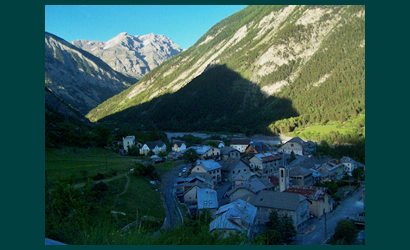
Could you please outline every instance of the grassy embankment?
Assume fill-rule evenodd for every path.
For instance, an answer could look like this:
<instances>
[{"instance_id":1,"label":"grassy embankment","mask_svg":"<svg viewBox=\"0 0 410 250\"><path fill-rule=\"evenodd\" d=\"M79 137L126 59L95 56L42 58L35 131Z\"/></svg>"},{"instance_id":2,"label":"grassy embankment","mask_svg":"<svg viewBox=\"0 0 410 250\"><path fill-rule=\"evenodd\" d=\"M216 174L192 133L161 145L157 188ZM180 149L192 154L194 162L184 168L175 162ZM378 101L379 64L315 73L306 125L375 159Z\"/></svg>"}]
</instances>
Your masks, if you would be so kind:
<instances>
[{"instance_id":1,"label":"grassy embankment","mask_svg":"<svg viewBox=\"0 0 410 250\"><path fill-rule=\"evenodd\" d=\"M336 143L350 143L356 140L365 138L365 114L361 114L356 117L350 119L344 122L334 121L327 122L326 124L312 124L300 127L295 128L295 130L291 132L285 135L292 136L298 136L304 139L311 140L319 142L323 140L331 144Z\"/></svg>"},{"instance_id":2,"label":"grassy embankment","mask_svg":"<svg viewBox=\"0 0 410 250\"><path fill-rule=\"evenodd\" d=\"M87 179L92 180L93 177L100 173L104 175L104 182L108 188L102 197L98 202L99 211L103 211L103 216L107 216L106 212L113 211L121 212L113 216L113 223L110 225L118 229L136 220L137 217L153 222L157 227L161 225L165 215L159 192L155 190L157 187L152 186L147 178L140 176L126 175L129 169L135 165L136 157L124 157L107 150L99 148L91 148L87 149L79 148L70 148L66 147L59 149L46 149L46 172L48 188L53 188L60 181L75 183L87 182ZM102 215L97 213L91 216L97 218ZM96 201L91 202L96 204ZM72 185L74 187L79 185Z\"/></svg>"}]
</instances>

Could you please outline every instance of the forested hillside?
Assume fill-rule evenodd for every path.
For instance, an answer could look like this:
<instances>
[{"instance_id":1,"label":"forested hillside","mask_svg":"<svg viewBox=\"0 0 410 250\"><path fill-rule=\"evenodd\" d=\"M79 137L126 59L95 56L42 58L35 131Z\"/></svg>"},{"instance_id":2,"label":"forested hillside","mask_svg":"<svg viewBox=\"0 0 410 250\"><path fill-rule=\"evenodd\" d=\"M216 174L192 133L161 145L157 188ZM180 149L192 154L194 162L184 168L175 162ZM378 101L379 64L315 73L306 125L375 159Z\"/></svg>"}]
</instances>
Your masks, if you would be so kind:
<instances>
[{"instance_id":1,"label":"forested hillside","mask_svg":"<svg viewBox=\"0 0 410 250\"><path fill-rule=\"evenodd\" d=\"M142 78L140 82L106 101L91 111L87 116L93 122L101 120L110 123L129 123L137 127L156 127L162 129L206 130L229 130L247 132L291 132L297 127L304 127L314 124L325 124L330 121L344 122L364 113L365 74L364 63L364 6L250 6L218 23L199 39L195 45L161 65ZM230 73L236 77L229 77Z\"/></svg>"}]
</instances>

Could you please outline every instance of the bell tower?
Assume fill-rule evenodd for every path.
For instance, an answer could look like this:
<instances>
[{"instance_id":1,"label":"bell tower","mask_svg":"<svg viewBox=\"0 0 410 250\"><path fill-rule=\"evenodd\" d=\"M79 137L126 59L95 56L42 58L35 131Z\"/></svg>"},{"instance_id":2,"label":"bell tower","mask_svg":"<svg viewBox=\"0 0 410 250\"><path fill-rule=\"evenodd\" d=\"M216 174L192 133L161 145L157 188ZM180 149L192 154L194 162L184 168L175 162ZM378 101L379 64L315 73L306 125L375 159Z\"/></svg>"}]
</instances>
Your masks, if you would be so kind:
<instances>
[{"instance_id":1,"label":"bell tower","mask_svg":"<svg viewBox=\"0 0 410 250\"><path fill-rule=\"evenodd\" d=\"M285 167L280 167L279 170L279 191L282 192L286 190L289 186L289 172L287 168Z\"/></svg>"}]
</instances>

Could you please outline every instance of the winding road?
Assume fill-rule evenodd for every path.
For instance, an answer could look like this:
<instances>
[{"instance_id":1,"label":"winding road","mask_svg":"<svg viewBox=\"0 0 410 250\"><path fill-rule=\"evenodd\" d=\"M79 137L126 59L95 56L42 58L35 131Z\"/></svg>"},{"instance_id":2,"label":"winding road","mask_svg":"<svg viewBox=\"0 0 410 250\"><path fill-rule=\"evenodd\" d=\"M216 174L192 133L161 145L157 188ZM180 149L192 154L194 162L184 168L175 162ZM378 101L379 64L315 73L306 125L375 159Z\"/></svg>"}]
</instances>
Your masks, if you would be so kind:
<instances>
[{"instance_id":1,"label":"winding road","mask_svg":"<svg viewBox=\"0 0 410 250\"><path fill-rule=\"evenodd\" d=\"M336 227L339 221L348 218L355 218L359 213L364 211L364 203L362 197L363 188L359 188L349 197L342 201L340 205L334 210L326 215L326 223L327 227L325 229L325 221L324 217L311 219L305 226L305 232L297 235L296 242L294 242L298 245L314 245L325 244L330 237L334 234Z\"/></svg>"},{"instance_id":2,"label":"winding road","mask_svg":"<svg viewBox=\"0 0 410 250\"><path fill-rule=\"evenodd\" d=\"M166 215L162 228L167 229L172 228L183 223L183 217L176 200L176 193L175 182L178 177L178 173L186 166L185 164L174 168L165 173L161 177L161 186L160 188L164 203Z\"/></svg>"}]
</instances>

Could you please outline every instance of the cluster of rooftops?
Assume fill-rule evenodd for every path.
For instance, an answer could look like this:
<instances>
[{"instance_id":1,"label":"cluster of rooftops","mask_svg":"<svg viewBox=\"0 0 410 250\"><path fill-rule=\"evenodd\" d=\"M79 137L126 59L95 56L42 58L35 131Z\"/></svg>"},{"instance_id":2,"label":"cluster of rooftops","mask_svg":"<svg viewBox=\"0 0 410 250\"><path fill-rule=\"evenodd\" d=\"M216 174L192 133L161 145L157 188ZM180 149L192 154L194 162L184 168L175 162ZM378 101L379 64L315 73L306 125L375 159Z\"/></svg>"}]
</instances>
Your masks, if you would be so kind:
<instances>
[{"instance_id":1,"label":"cluster of rooftops","mask_svg":"<svg viewBox=\"0 0 410 250\"><path fill-rule=\"evenodd\" d=\"M210 224L210 231L228 232L232 230L245 233L249 236L255 233L254 226L266 223L270 212L274 210L291 217L296 229L311 217L309 215L321 216L323 211L319 211L316 207L325 207L324 211L331 211L332 207L332 201L329 197L326 189L313 186L316 181L341 179L345 173L350 175L355 168L364 166L348 157L337 159L315 157L316 143L309 141L305 141L298 137L292 138L280 144L268 137L262 137L257 140L248 138L233 138L229 141L213 141L212 145L189 145L181 140L172 140L169 146L171 150L169 156L180 156L189 150L193 150L199 158L182 177L176 179L176 194L182 204L186 205L191 213L198 213L204 210L210 210L213 218ZM143 143L137 143L134 136L123 137L123 149L125 150L132 146L137 145L142 155L152 152L156 155L162 152L167 152L167 145L162 141L151 141Z\"/></svg>"},{"instance_id":2,"label":"cluster of rooftops","mask_svg":"<svg viewBox=\"0 0 410 250\"><path fill-rule=\"evenodd\" d=\"M197 145L191 148L199 154L200 159L193 163L188 176L177 180L177 195L180 201L188 206L190 212L197 213L204 209L211 210L213 220L210 224L210 231L226 232L231 230L245 233L249 236L255 232L256 225L266 223L269 212L275 210L290 216L296 229L312 216L321 216L323 211L319 211L317 207L325 207L324 211L329 212L334 207L326 189L314 186L314 182L340 177L332 173L333 169L338 169L344 174L349 174L355 168L364 166L348 157L344 157L340 160L327 158L318 158L313 156L315 146L298 138L289 140L279 147L273 147L262 142L255 143L246 139L231 140L229 145L218 148L207 145ZM291 154L295 155L295 160L288 163ZM206 154L212 149L212 154ZM346 168L350 164L354 167ZM255 144L263 146L254 147Z\"/></svg>"}]
</instances>

